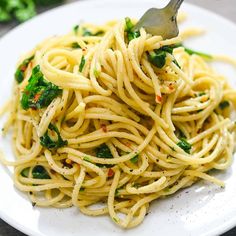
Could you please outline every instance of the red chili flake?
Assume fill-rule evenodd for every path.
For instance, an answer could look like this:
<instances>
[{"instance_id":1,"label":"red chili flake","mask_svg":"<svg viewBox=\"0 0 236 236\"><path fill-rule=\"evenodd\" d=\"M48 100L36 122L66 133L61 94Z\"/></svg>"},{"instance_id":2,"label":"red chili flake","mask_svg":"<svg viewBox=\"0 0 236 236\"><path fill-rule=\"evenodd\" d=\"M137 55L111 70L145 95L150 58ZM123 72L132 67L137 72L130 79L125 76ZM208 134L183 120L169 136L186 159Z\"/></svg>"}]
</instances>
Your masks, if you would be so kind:
<instances>
[{"instance_id":1,"label":"red chili flake","mask_svg":"<svg viewBox=\"0 0 236 236\"><path fill-rule=\"evenodd\" d=\"M130 147L131 147L131 145L128 141L127 143L126 141L125 146Z\"/></svg>"},{"instance_id":2,"label":"red chili flake","mask_svg":"<svg viewBox=\"0 0 236 236\"><path fill-rule=\"evenodd\" d=\"M170 90L173 90L174 88L172 83L170 83L168 87Z\"/></svg>"},{"instance_id":3,"label":"red chili flake","mask_svg":"<svg viewBox=\"0 0 236 236\"><path fill-rule=\"evenodd\" d=\"M28 68L27 67L26 65L22 65L20 68L21 71L24 72L26 72L24 71Z\"/></svg>"},{"instance_id":4,"label":"red chili flake","mask_svg":"<svg viewBox=\"0 0 236 236\"><path fill-rule=\"evenodd\" d=\"M109 169L108 172L108 177L113 177L114 175L114 171L111 169Z\"/></svg>"},{"instance_id":5,"label":"red chili flake","mask_svg":"<svg viewBox=\"0 0 236 236\"><path fill-rule=\"evenodd\" d=\"M33 63L32 61L30 62L29 62L28 66L32 67Z\"/></svg>"},{"instance_id":6,"label":"red chili flake","mask_svg":"<svg viewBox=\"0 0 236 236\"><path fill-rule=\"evenodd\" d=\"M198 130L197 131L198 134L202 132L202 130L200 129Z\"/></svg>"},{"instance_id":7,"label":"red chili flake","mask_svg":"<svg viewBox=\"0 0 236 236\"><path fill-rule=\"evenodd\" d=\"M34 96L34 100L36 103L39 99L41 95L42 94L37 94Z\"/></svg>"},{"instance_id":8,"label":"red chili flake","mask_svg":"<svg viewBox=\"0 0 236 236\"><path fill-rule=\"evenodd\" d=\"M105 124L101 124L102 131L106 133L107 131L107 126Z\"/></svg>"},{"instance_id":9,"label":"red chili flake","mask_svg":"<svg viewBox=\"0 0 236 236\"><path fill-rule=\"evenodd\" d=\"M162 102L162 97L158 95L156 95L156 103L157 103L161 104Z\"/></svg>"}]
</instances>

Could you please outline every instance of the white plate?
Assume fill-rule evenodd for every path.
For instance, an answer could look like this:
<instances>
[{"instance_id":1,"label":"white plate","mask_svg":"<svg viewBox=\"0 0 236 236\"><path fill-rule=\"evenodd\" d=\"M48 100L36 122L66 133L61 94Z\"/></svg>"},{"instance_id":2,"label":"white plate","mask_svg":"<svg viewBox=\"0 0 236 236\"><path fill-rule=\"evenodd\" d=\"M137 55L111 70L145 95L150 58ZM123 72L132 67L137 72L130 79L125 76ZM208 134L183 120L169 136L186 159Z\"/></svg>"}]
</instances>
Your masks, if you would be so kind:
<instances>
[{"instance_id":1,"label":"white plate","mask_svg":"<svg viewBox=\"0 0 236 236\"><path fill-rule=\"evenodd\" d=\"M12 169L8 169L0 166L1 191L0 196L0 217L16 228L30 235L61 235L112 236L121 234L125 236L150 235L182 235L216 235L224 232L236 225L236 189L235 185L236 173L235 164L226 172L215 174L226 182L226 189L221 189L203 181L192 187L164 200L158 200L151 205L150 213L139 227L131 230L123 230L114 225L108 216L95 218L84 216L74 207L66 210L33 208L26 196L15 189L10 177ZM158 0L120 0L114 1L100 0L98 1L84 1L61 7L37 17L13 30L0 41L0 106L5 102L10 95L16 61L22 53L34 47L38 42L51 35L64 33L68 31L76 24L82 20L97 23L101 23L115 18L120 19L126 16L139 17L145 10L158 4ZM182 27L196 26L205 28L208 32L206 36L194 39L188 42L188 45L200 50L212 53L218 53L236 56L236 25L214 14L200 8L185 3L183 10L189 14L189 20ZM8 158L14 159L10 148L10 137L7 140L0 138L0 147L7 154ZM229 66L223 66L217 65L217 69L221 72L228 75L232 82L236 72ZM163 6L167 2L159 0L159 5ZM1 120L0 127L2 126L3 120Z\"/></svg>"}]
</instances>

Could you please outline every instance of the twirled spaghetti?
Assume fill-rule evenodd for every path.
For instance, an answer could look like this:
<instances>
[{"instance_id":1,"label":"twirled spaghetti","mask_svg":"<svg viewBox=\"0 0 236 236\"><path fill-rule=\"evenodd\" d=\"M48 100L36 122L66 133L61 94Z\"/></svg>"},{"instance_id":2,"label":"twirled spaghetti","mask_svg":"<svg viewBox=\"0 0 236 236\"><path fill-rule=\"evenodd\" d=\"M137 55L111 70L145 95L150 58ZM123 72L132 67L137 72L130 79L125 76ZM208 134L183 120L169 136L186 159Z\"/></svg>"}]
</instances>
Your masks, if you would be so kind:
<instances>
[{"instance_id":1,"label":"twirled spaghetti","mask_svg":"<svg viewBox=\"0 0 236 236\"><path fill-rule=\"evenodd\" d=\"M207 63L203 54L195 53L183 47L180 38L165 40L160 36L151 36L142 29L138 32L132 32L129 28L131 21L127 19L120 22L110 22L100 27L87 24L75 27L73 32L66 35L49 38L40 44L20 61L16 74L16 80L9 118L4 128L5 134L11 126L13 130L13 148L17 159L13 162L7 160L0 154L0 159L3 164L14 167L14 184L20 191L27 192L32 202L38 206L67 208L73 205L78 207L82 213L93 216L109 214L115 223L124 228L130 228L136 226L142 222L152 201L161 197L171 195L180 189L190 186L200 178L224 186L223 182L209 175L208 171L214 169L225 170L231 165L234 146L235 126L230 118L236 99L236 92L230 86L225 78L214 71Z\"/></svg>"}]
</instances>

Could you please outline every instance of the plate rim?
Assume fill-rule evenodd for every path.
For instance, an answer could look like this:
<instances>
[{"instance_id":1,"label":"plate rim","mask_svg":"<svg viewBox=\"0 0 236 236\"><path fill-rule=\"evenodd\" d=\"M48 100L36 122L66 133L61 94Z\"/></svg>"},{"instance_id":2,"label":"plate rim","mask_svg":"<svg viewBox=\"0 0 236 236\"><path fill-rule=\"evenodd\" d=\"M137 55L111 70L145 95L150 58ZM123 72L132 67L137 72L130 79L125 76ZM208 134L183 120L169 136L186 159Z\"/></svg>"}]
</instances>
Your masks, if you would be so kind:
<instances>
[{"instance_id":1,"label":"plate rim","mask_svg":"<svg viewBox=\"0 0 236 236\"><path fill-rule=\"evenodd\" d=\"M58 6L52 9L47 10L41 13L29 20L13 28L5 34L0 38L0 45L9 37L17 31L29 24L29 25L34 23L34 21L38 21L38 19L43 17L49 14L54 14L54 12L60 11L66 8L69 8L74 5L90 5L94 2L99 3L95 0L80 0L82 1L73 2ZM46 236L46 234L32 230L28 225L24 225L20 223L12 217L0 209L0 219L2 220L11 227L27 235L42 236ZM203 234L202 236L210 236L219 235L223 233L227 232L236 226L236 216L226 221L214 228ZM184 2L184 5L192 8L197 11L202 11L212 16L216 17L227 24L229 24L236 30L236 22L221 15L211 10L209 10L201 6L199 6L194 3L189 3ZM112 2L117 2L120 0L101 0L100 4L108 3L108 7ZM125 0L120 1L125 2ZM130 1L136 1L132 0Z\"/></svg>"}]
</instances>

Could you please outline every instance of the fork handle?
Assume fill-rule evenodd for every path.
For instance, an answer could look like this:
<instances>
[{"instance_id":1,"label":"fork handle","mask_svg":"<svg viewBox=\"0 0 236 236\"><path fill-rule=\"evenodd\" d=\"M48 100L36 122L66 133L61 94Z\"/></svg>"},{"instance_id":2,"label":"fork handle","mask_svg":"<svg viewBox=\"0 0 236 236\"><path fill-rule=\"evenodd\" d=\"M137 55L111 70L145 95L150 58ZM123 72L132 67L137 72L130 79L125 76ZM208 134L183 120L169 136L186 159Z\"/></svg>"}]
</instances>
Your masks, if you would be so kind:
<instances>
[{"instance_id":1,"label":"fork handle","mask_svg":"<svg viewBox=\"0 0 236 236\"><path fill-rule=\"evenodd\" d=\"M171 0L167 6L165 7L172 11L174 11L176 14L177 12L184 0Z\"/></svg>"}]
</instances>

